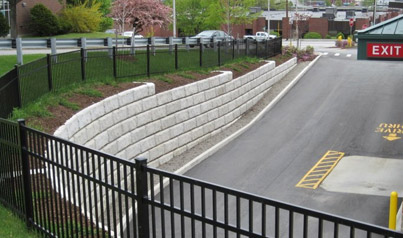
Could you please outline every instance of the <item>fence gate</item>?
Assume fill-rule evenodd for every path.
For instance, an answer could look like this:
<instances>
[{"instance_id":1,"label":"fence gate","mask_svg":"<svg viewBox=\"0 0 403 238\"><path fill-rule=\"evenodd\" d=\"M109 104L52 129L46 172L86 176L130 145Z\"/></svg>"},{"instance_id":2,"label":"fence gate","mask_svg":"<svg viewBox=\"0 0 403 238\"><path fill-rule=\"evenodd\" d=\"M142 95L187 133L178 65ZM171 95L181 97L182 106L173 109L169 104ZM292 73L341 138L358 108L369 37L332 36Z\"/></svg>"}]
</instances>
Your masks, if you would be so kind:
<instances>
[{"instance_id":1,"label":"fence gate","mask_svg":"<svg viewBox=\"0 0 403 238\"><path fill-rule=\"evenodd\" d=\"M0 118L0 189L0 202L13 210L16 214L22 218L25 218L25 207L24 184L22 173L23 167L21 159L21 146L18 124Z\"/></svg>"}]
</instances>

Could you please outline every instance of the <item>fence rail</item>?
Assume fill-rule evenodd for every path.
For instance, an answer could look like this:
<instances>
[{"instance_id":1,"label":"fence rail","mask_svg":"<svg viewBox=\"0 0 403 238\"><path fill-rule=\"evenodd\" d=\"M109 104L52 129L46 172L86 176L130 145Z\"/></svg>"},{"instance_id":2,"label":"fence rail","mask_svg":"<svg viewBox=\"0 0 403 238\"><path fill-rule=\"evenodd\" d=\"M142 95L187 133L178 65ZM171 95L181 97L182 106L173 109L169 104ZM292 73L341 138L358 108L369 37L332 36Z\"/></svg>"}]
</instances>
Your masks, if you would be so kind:
<instances>
[{"instance_id":1,"label":"fence rail","mask_svg":"<svg viewBox=\"0 0 403 238\"><path fill-rule=\"evenodd\" d=\"M0 202L14 211L39 233L48 237L184 237L309 237L403 237L403 234L381 227L321 212L247 193L214 184L148 167L145 159L136 159L135 163L106 154L26 127L22 120L18 124L0 118L0 184L2 188L0 192Z\"/></svg>"},{"instance_id":2,"label":"fence rail","mask_svg":"<svg viewBox=\"0 0 403 238\"><path fill-rule=\"evenodd\" d=\"M78 83L87 80L100 80L106 78L114 79L133 76L150 76L154 74L173 72L177 70L219 66L237 58L249 56L254 57L269 58L281 53L281 38L273 40L260 42L252 41L220 41L196 43L192 45L153 45L147 44L143 46L111 48L85 49L64 53L51 55L17 67L0 78L0 117L7 118L15 107L22 107L51 91L57 90L74 83Z\"/></svg>"}]
</instances>

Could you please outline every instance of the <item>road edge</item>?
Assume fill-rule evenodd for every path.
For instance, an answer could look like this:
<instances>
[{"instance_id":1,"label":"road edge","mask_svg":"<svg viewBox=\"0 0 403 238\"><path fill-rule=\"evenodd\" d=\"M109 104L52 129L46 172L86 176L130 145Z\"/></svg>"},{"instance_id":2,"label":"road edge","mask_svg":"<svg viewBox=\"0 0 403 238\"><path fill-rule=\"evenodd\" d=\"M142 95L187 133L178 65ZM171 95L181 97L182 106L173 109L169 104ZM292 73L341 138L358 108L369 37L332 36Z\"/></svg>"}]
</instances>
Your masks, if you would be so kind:
<instances>
[{"instance_id":1,"label":"road edge","mask_svg":"<svg viewBox=\"0 0 403 238\"><path fill-rule=\"evenodd\" d=\"M316 58L295 77L271 102L254 118L246 125L235 132L231 135L226 138L210 148L199 155L174 172L176 174L183 174L185 173L204 160L232 141L248 129L258 120L262 118L264 114L273 108L275 104L281 100L297 83L306 73L319 59L322 55L320 53Z\"/></svg>"}]
</instances>

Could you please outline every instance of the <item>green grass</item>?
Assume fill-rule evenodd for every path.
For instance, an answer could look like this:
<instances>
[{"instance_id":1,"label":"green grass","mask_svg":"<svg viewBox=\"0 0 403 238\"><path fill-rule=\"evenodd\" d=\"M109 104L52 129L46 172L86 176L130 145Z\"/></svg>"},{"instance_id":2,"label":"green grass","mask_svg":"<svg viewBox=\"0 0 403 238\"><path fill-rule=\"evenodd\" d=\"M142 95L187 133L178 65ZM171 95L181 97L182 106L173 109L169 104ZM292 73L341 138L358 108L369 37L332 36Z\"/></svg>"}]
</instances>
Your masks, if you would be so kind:
<instances>
[{"instance_id":1,"label":"green grass","mask_svg":"<svg viewBox=\"0 0 403 238\"><path fill-rule=\"evenodd\" d=\"M17 62L17 56L15 55L4 55L0 56L0 76L8 72L13 69ZM45 57L45 54L31 54L27 55L23 55L23 60L24 64L26 64L35 60Z\"/></svg>"},{"instance_id":2,"label":"green grass","mask_svg":"<svg viewBox=\"0 0 403 238\"><path fill-rule=\"evenodd\" d=\"M53 37L59 39L63 39L80 38L84 38L82 37L89 38L105 38L110 37L115 38L116 35L114 34L109 34L102 32L93 32L91 33L70 33L61 35L51 36L37 37L39 36L24 36L24 38L51 38ZM123 38L123 36L119 35L118 34L118 38Z\"/></svg>"},{"instance_id":3,"label":"green grass","mask_svg":"<svg viewBox=\"0 0 403 238\"><path fill-rule=\"evenodd\" d=\"M103 97L103 94L99 91L92 88L82 88L75 91L77 92L77 93L88 96L92 97L96 97L100 98Z\"/></svg>"},{"instance_id":4,"label":"green grass","mask_svg":"<svg viewBox=\"0 0 403 238\"><path fill-rule=\"evenodd\" d=\"M9 238L34 238L39 237L33 232L32 231L28 231L24 222L18 218L10 211L5 208L1 205L0 206L0 237Z\"/></svg>"},{"instance_id":5,"label":"green grass","mask_svg":"<svg viewBox=\"0 0 403 238\"><path fill-rule=\"evenodd\" d=\"M191 79L195 79L195 76L192 75L187 72L180 72L176 74L184 78Z\"/></svg>"}]
</instances>

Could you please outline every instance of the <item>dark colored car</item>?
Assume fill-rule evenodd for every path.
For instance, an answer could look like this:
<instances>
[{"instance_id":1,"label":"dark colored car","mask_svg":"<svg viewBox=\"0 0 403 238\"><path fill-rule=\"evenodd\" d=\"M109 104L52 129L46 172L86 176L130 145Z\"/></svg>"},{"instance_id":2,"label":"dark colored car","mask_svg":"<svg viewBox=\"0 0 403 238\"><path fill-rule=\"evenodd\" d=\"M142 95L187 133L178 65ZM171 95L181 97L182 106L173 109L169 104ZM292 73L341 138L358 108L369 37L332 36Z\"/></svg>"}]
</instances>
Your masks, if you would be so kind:
<instances>
[{"instance_id":1,"label":"dark colored car","mask_svg":"<svg viewBox=\"0 0 403 238\"><path fill-rule=\"evenodd\" d=\"M201 32L195 36L190 38L193 39L208 39L213 40L211 39L217 38L218 41L232 41L234 38L223 31L219 30L207 30ZM213 47L213 44L211 43L209 44L204 44L205 47L209 47L209 46ZM194 45L190 45L190 47L194 47Z\"/></svg>"}]
</instances>

